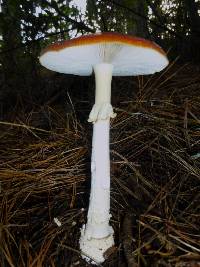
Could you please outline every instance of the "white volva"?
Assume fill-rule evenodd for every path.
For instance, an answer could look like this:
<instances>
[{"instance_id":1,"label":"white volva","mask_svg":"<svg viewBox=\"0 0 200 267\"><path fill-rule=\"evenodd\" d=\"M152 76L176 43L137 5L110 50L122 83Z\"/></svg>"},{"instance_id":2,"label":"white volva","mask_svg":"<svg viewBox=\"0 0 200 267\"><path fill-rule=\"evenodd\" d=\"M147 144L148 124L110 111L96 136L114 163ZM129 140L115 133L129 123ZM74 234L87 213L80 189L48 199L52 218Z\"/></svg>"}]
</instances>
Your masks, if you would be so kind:
<instances>
[{"instance_id":1,"label":"white volva","mask_svg":"<svg viewBox=\"0 0 200 267\"><path fill-rule=\"evenodd\" d=\"M95 65L94 67L96 86L95 103L87 121L94 122L93 127L92 153L91 166L91 171L92 175L91 186L90 201L87 219L87 224L82 226L80 242L80 247L84 258L92 259L94 263L98 264L105 260L104 254L106 250L114 245L113 230L109 224L110 216L110 159L109 142L110 122L110 118L115 117L111 103L111 83L113 66L110 64L103 63Z\"/></svg>"}]
</instances>

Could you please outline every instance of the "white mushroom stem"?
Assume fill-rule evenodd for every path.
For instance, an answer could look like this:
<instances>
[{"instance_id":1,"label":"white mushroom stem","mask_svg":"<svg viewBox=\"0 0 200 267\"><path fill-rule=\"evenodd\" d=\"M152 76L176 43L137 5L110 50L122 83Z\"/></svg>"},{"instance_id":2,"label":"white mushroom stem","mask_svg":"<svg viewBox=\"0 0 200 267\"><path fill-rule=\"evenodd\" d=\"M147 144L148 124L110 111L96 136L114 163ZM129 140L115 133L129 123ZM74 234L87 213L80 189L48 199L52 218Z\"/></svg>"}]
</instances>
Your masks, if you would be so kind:
<instances>
[{"instance_id":1,"label":"white mushroom stem","mask_svg":"<svg viewBox=\"0 0 200 267\"><path fill-rule=\"evenodd\" d=\"M111 88L112 74L113 66L110 64L105 63L101 63L94 66L95 79L96 87L95 99L95 103L90 113L88 121L91 122L95 122L99 120L105 120L110 118L114 118L116 115L113 111L113 109L111 103Z\"/></svg>"},{"instance_id":2,"label":"white mushroom stem","mask_svg":"<svg viewBox=\"0 0 200 267\"><path fill-rule=\"evenodd\" d=\"M92 151L91 168L92 178L89 208L87 218L87 224L82 227L80 242L80 246L83 257L85 255L94 260L93 263L102 263L105 259L104 254L107 249L114 245L113 230L109 224L110 216L110 161L109 142L110 122L110 118L115 116L110 102L111 98L112 65L103 63L95 66L94 68L96 84L96 89L95 104L90 114L89 121L93 121L93 130Z\"/></svg>"}]
</instances>

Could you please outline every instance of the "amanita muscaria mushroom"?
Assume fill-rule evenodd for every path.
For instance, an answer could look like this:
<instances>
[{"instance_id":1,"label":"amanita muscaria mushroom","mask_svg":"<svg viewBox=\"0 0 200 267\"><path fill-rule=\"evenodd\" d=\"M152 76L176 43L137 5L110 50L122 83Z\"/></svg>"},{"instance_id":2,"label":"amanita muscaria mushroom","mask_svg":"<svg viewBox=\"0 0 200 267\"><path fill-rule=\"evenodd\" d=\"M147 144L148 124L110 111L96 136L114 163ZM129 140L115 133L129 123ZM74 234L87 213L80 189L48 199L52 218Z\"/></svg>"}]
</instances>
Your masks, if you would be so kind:
<instances>
[{"instance_id":1,"label":"amanita muscaria mushroom","mask_svg":"<svg viewBox=\"0 0 200 267\"><path fill-rule=\"evenodd\" d=\"M96 263L101 263L105 260L104 256L107 249L114 245L113 230L109 223L110 217L110 163L109 142L110 118L114 118L116 115L113 111L111 103L111 84L112 76L125 76L153 74L160 71L168 65L168 60L165 53L159 46L152 42L147 40L127 35L110 32L111 33L105 33L88 35L50 45L41 54L40 61L42 65L51 70L63 73L86 76L91 75L94 70L96 86L95 103L90 113L88 121L93 123L92 157L91 158L91 171L92 175L91 182L91 190L89 208L87 218L87 223L81 228L80 247L83 257L87 256Z\"/></svg>"}]
</instances>

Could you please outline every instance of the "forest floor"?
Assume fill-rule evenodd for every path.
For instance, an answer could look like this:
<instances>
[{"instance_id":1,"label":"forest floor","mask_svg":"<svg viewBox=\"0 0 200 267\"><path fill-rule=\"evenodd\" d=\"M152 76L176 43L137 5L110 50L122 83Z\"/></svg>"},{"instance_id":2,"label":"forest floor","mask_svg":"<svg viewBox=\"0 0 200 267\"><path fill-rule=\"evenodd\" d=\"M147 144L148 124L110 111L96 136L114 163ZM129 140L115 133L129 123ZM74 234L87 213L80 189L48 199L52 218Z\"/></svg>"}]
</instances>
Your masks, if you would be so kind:
<instances>
[{"instance_id":1,"label":"forest floor","mask_svg":"<svg viewBox=\"0 0 200 267\"><path fill-rule=\"evenodd\" d=\"M121 78L113 79L113 103L117 116L111 123L111 222L115 232L115 246L107 252L107 261L99 266L120 267L196 267L200 266L200 123L200 69L196 66L189 65L179 66L173 63L167 70L151 77ZM88 82L77 78L76 85L70 84L85 93L73 95L66 91L64 104L59 105L59 95L51 101L30 110L26 107L20 109L16 107L0 123L0 267L53 267L92 266L81 259L79 247L80 228L86 220L90 186L90 162L92 127L86 120L92 105L92 97L86 98L89 93L84 87ZM57 87L63 87L63 78L57 78ZM47 88L52 86L52 79L44 79ZM94 95L94 87L89 79L88 87Z\"/></svg>"}]
</instances>

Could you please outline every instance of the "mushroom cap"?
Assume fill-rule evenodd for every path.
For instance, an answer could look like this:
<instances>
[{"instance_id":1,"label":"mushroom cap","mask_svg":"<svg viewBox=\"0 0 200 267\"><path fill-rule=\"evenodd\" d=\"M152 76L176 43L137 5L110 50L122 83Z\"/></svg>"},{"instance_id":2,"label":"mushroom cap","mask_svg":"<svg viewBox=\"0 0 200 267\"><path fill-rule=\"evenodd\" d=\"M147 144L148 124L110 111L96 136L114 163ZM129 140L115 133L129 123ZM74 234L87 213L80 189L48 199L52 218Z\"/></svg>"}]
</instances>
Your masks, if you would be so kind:
<instances>
[{"instance_id":1,"label":"mushroom cap","mask_svg":"<svg viewBox=\"0 0 200 267\"><path fill-rule=\"evenodd\" d=\"M41 64L48 69L62 73L79 75L84 76L92 75L94 65L102 63L113 64L113 76L126 76L139 75L152 74L160 71L168 65L168 60L164 51L158 45L151 41L136 37L112 32L87 35L49 45L46 49L43 50L39 59Z\"/></svg>"}]
</instances>

